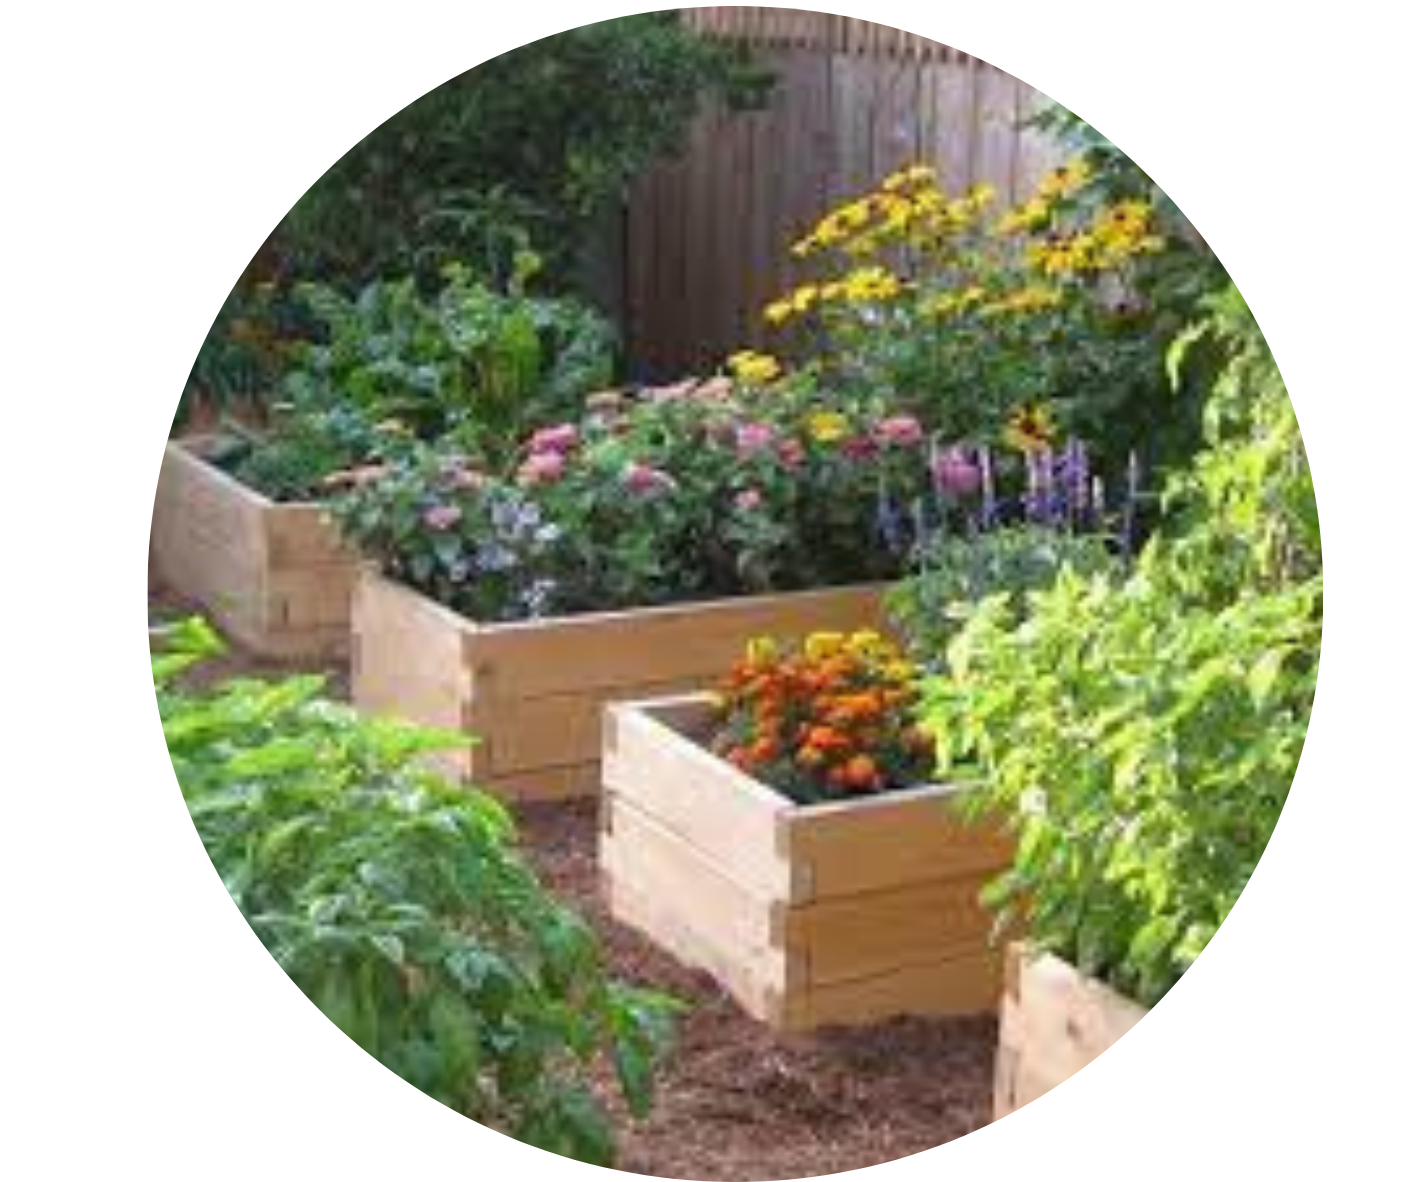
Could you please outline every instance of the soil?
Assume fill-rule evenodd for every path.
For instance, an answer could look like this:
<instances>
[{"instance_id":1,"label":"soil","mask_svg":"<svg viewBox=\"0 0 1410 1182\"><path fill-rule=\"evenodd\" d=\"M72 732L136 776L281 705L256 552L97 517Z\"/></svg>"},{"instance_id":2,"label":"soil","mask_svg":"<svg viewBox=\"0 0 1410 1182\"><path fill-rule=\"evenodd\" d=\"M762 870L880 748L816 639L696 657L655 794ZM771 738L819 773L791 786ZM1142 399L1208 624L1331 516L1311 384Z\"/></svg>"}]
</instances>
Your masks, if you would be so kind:
<instances>
[{"instance_id":1,"label":"soil","mask_svg":"<svg viewBox=\"0 0 1410 1182\"><path fill-rule=\"evenodd\" d=\"M673 1055L658 1078L656 1104L648 1120L633 1123L623 1111L609 1080L601 1080L601 1093L617 1119L620 1170L660 1177L718 1182L759 1182L843 1172L908 1156L966 1134L989 1121L996 1025L991 1017L952 1019L901 1018L866 1028L829 1030L806 1036L780 1036L746 1015L704 974L690 970L606 915L597 888L596 857L597 803L590 801L515 805L523 845L549 888L584 914L601 935L613 973L621 979L665 991L689 1003ZM199 673L204 682L232 675L277 675L297 670L234 649ZM151 623L180 616L189 606L165 594L148 594ZM347 697L347 669L331 666L310 670L306 664L301 670L328 673L330 694Z\"/></svg>"}]
</instances>

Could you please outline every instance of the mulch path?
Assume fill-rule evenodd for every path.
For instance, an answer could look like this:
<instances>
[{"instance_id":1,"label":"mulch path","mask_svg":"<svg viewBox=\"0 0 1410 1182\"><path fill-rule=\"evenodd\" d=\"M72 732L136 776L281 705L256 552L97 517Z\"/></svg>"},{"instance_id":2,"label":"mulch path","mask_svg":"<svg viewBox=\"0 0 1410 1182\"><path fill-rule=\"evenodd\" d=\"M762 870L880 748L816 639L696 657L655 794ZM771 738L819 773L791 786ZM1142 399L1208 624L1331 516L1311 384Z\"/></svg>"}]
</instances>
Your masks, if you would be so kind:
<instances>
[{"instance_id":1,"label":"mulch path","mask_svg":"<svg viewBox=\"0 0 1410 1182\"><path fill-rule=\"evenodd\" d=\"M636 1123L625 1116L607 1079L602 1082L603 1097L619 1120L619 1169L645 1175L710 1182L761 1182L834 1173L882 1163L940 1145L988 1122L997 1023L991 1018L936 1019L900 1018L876 1026L783 1037L745 1015L706 975L684 967L643 938L607 917L596 886L596 801L515 805L523 845L547 885L588 919L599 933L616 977L666 991L688 1002L674 1054L658 1078L656 1105L647 1121ZM237 674L272 676L297 671L288 665L258 660L235 649L201 671L203 682ZM166 594L148 594L151 622L180 615L188 606ZM315 670L329 675L332 696L347 697L346 668L330 666Z\"/></svg>"}]
</instances>

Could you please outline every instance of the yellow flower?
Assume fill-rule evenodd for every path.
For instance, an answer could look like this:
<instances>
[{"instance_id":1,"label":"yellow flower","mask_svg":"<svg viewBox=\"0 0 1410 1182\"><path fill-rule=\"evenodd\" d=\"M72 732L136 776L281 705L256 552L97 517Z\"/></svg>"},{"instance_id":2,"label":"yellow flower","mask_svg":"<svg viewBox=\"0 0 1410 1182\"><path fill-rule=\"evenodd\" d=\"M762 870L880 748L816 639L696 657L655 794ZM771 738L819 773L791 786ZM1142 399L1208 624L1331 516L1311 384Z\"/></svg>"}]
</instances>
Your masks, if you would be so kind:
<instances>
[{"instance_id":1,"label":"yellow flower","mask_svg":"<svg viewBox=\"0 0 1410 1182\"><path fill-rule=\"evenodd\" d=\"M804 651L806 658L810 661L818 662L842 652L847 639L843 633L821 631L810 634L805 640Z\"/></svg>"},{"instance_id":2,"label":"yellow flower","mask_svg":"<svg viewBox=\"0 0 1410 1182\"><path fill-rule=\"evenodd\" d=\"M1051 446L1054 436L1054 427L1050 411L1043 404L1029 403L1016 408L1006 427L1004 440L1015 448L1025 452L1042 450Z\"/></svg>"},{"instance_id":3,"label":"yellow flower","mask_svg":"<svg viewBox=\"0 0 1410 1182\"><path fill-rule=\"evenodd\" d=\"M733 354L728 358L727 365L735 377L744 384L757 385L767 384L777 378L782 372L782 367L775 357L747 350Z\"/></svg>"},{"instance_id":4,"label":"yellow flower","mask_svg":"<svg viewBox=\"0 0 1410 1182\"><path fill-rule=\"evenodd\" d=\"M1039 196L1052 199L1061 199L1071 196L1082 188L1090 178L1092 170L1084 157L1079 156L1058 167L1042 179L1038 187Z\"/></svg>"},{"instance_id":5,"label":"yellow flower","mask_svg":"<svg viewBox=\"0 0 1410 1182\"><path fill-rule=\"evenodd\" d=\"M765 666L774 662L777 658L779 649L776 641L770 637L757 637L749 640L746 645L746 662L754 666Z\"/></svg>"},{"instance_id":6,"label":"yellow flower","mask_svg":"<svg viewBox=\"0 0 1410 1182\"><path fill-rule=\"evenodd\" d=\"M932 182L936 180L938 175L937 170L931 166L916 164L897 171L886 178L881 185L881 189L886 192L893 192L900 189L923 182Z\"/></svg>"},{"instance_id":7,"label":"yellow flower","mask_svg":"<svg viewBox=\"0 0 1410 1182\"><path fill-rule=\"evenodd\" d=\"M1035 197L1004 215L997 224L997 232L1006 235L1031 230L1042 224L1050 212L1050 206L1043 199Z\"/></svg>"},{"instance_id":8,"label":"yellow flower","mask_svg":"<svg viewBox=\"0 0 1410 1182\"><path fill-rule=\"evenodd\" d=\"M863 302L893 298L900 293L901 285L899 278L895 274L880 266L873 266L854 270L843 278L845 298L854 302Z\"/></svg>"},{"instance_id":9,"label":"yellow flower","mask_svg":"<svg viewBox=\"0 0 1410 1182\"><path fill-rule=\"evenodd\" d=\"M771 324L781 323L795 314L795 306L792 298L784 298L772 302L765 307L763 314L765 321Z\"/></svg>"},{"instance_id":10,"label":"yellow flower","mask_svg":"<svg viewBox=\"0 0 1410 1182\"><path fill-rule=\"evenodd\" d=\"M1062 296L1056 289L1041 285L1028 285L985 305L982 310L985 314L1000 314L1010 312L1022 313L1056 306L1061 302Z\"/></svg>"},{"instance_id":11,"label":"yellow flower","mask_svg":"<svg viewBox=\"0 0 1410 1182\"><path fill-rule=\"evenodd\" d=\"M834 443L850 434L851 424L847 417L835 411L823 411L811 415L807 420L807 428L810 435L816 442L824 444Z\"/></svg>"}]
</instances>

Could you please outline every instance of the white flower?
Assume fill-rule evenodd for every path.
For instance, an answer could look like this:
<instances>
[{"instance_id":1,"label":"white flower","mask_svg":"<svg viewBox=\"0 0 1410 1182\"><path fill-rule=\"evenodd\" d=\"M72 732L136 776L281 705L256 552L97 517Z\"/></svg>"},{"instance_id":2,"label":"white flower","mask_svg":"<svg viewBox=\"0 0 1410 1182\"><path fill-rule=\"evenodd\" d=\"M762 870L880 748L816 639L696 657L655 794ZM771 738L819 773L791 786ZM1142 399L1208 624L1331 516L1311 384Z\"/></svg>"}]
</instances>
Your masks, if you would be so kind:
<instances>
[{"instance_id":1,"label":"white flower","mask_svg":"<svg viewBox=\"0 0 1410 1182\"><path fill-rule=\"evenodd\" d=\"M1022 793L1019 800L1020 811L1026 816L1042 816L1046 814L1046 793L1040 788L1029 788Z\"/></svg>"}]
</instances>

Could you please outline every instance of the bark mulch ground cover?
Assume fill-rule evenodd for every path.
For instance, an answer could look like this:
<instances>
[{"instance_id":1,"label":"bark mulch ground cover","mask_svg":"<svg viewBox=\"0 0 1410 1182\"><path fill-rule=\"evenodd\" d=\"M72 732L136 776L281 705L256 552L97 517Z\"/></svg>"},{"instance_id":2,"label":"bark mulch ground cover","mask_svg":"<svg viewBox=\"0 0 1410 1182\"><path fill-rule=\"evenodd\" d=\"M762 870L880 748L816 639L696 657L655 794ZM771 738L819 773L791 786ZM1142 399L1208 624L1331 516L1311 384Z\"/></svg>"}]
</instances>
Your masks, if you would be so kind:
<instances>
[{"instance_id":1,"label":"bark mulch ground cover","mask_svg":"<svg viewBox=\"0 0 1410 1182\"><path fill-rule=\"evenodd\" d=\"M989 1120L996 1025L992 1018L934 1019L904 1018L869 1027L782 1038L747 1016L704 974L689 970L607 916L597 889L596 851L597 801L516 805L523 845L549 887L588 919L600 934L616 976L668 992L688 1002L675 1052L659 1078L656 1108L646 1122L632 1123L621 1110L604 1075L602 1092L620 1119L620 1169L645 1175L716 1182L752 1182L830 1174L890 1161L942 1144L982 1126ZM332 695L347 696L346 668L303 669L257 660L234 649L200 673L206 681L239 674L269 676L307 670L327 674ZM169 595L149 593L149 617L153 623L180 615L190 607Z\"/></svg>"}]
</instances>

